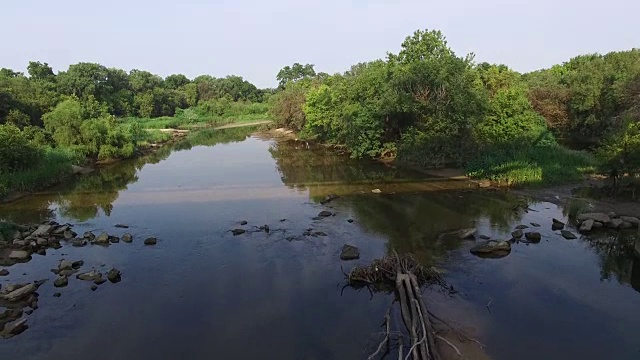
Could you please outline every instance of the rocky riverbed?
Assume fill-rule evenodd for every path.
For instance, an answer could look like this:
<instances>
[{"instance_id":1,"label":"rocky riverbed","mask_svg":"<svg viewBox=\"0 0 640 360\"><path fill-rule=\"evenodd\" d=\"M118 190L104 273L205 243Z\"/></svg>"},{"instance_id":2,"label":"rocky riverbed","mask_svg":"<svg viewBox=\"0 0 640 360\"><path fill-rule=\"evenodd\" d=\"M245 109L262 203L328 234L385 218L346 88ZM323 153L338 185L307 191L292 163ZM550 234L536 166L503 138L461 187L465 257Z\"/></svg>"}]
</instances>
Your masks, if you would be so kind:
<instances>
[{"instance_id":1,"label":"rocky riverbed","mask_svg":"<svg viewBox=\"0 0 640 360\"><path fill-rule=\"evenodd\" d=\"M12 283L0 285L0 337L6 339L13 337L25 331L28 327L28 317L38 308L39 288L43 286L52 286L57 289L53 297L61 297L63 289L67 287L70 281L78 281L90 283L89 289L95 292L99 286L108 282L114 284L122 281L122 272L115 267L108 270L86 267L84 260L74 260L62 258L59 262L57 267L51 269L54 278L37 279L29 283ZM46 256L49 249L59 249L65 246L79 247L92 246L100 246L107 247L120 242L133 243L134 237L131 233L125 233L119 237L102 232L97 235L90 231L85 232L80 236L73 230L74 226L70 224L60 224L54 221L48 221L41 224L20 225L4 222L0 223L0 276L5 277L11 275L11 265L28 262L39 256ZM155 245L158 240L154 237L150 237L144 240L144 245ZM116 228L128 228L128 226L117 223Z\"/></svg>"}]
</instances>

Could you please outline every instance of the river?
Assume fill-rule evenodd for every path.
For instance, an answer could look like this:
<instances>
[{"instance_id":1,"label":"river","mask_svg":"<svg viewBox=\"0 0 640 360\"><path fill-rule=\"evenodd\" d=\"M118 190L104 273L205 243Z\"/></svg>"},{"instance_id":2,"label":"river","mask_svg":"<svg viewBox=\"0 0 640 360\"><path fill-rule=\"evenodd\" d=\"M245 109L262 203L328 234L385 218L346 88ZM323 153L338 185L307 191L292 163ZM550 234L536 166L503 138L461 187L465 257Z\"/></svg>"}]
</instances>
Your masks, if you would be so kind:
<instances>
[{"instance_id":1,"label":"river","mask_svg":"<svg viewBox=\"0 0 640 360\"><path fill-rule=\"evenodd\" d=\"M14 338L0 341L0 359L144 359L364 359L372 352L384 313L393 299L392 295L344 288L344 271L395 251L412 253L425 265L440 268L453 292L434 288L424 293L428 307L484 344L483 353L493 359L640 359L640 255L634 254L635 232L621 233L603 232L567 241L551 229L551 218L567 219L569 210L547 203L524 199L502 191L480 190L466 181L439 179L374 162L352 160L335 150L313 147L303 142L277 140L242 129L204 131L177 145L143 158L121 162L47 191L0 206L0 218L23 223L50 220L75 224L75 232L133 233L135 242L78 248L65 246L25 263L9 266L10 276L0 278L0 284L51 279L39 289L39 307L28 318L29 329ZM538 223L543 240L538 244L514 243L510 255L495 260L476 257L469 252L475 241L441 238L443 232L472 227L488 237L507 240L516 225ZM105 283L92 292L88 283L72 278L64 289L53 288L51 271L61 259L84 260L86 268L122 270L122 282L115 284ZM339 259L342 245L351 244L360 248L360 259L346 262ZM144 246L142 240L150 235L159 238L156 246ZM328 236L303 236L305 230L324 232ZM340 196L328 204L319 203L330 193ZM318 212L328 210L336 215L317 220ZM235 237L229 230L239 228L249 231ZM113 227L119 223L130 225L127 230ZM257 230L266 223L270 233Z\"/></svg>"}]
</instances>

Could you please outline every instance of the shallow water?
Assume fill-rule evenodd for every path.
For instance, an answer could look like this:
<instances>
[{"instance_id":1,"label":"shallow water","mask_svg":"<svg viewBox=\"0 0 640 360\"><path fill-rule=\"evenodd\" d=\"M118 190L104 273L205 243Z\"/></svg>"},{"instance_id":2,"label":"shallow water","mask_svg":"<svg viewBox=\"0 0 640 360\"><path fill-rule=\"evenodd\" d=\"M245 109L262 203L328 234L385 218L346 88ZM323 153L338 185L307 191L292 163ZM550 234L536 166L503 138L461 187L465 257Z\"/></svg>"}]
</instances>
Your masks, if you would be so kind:
<instances>
[{"instance_id":1,"label":"shallow water","mask_svg":"<svg viewBox=\"0 0 640 360\"><path fill-rule=\"evenodd\" d=\"M248 137L245 128L202 134L171 149L165 149L147 158L123 162L54 189L0 207L0 217L24 223L49 219L76 224L75 232L104 231L117 235L131 231L135 243L51 250L29 262L8 267L12 274L0 280L1 284L55 277L49 271L62 258L85 261L84 268L121 269L123 282L102 284L94 293L85 282L71 278L68 287L58 290L50 282L40 288L39 308L28 316L29 330L11 339L0 341L0 358L33 359L89 358L94 359L212 359L365 359L373 344L372 340L392 299L390 295L343 289L342 271L394 251L414 253L421 262L444 269L446 281L458 292L427 292L427 307L468 331L487 346L484 350L492 359L637 359L640 355L640 261L634 250L635 233L603 233L570 241L551 231L551 218L566 218L563 210L550 203L527 202L528 212L513 209L525 200L501 192L477 191L467 182L427 178L421 174L376 163L353 161L330 150L309 148L306 143L278 141L256 136ZM480 259L468 253L474 241L441 239L438 234L470 226L493 238L507 238L517 224L541 223L542 243L534 244L514 243L511 254L501 259ZM347 263L339 259L340 249L345 242L360 247L361 259ZM271 233L253 232L234 237L228 230L236 228L252 229L268 223ZM306 228L327 233L327 237L302 237ZM158 244L152 247L142 245L145 236L158 236ZM323 220L312 220L323 209L337 214ZM325 206L319 203L330 192L341 196ZM118 222L130 225L129 229L113 228ZM63 294L60 298L51 297L56 290ZM383 194L370 193L378 187Z\"/></svg>"}]
</instances>

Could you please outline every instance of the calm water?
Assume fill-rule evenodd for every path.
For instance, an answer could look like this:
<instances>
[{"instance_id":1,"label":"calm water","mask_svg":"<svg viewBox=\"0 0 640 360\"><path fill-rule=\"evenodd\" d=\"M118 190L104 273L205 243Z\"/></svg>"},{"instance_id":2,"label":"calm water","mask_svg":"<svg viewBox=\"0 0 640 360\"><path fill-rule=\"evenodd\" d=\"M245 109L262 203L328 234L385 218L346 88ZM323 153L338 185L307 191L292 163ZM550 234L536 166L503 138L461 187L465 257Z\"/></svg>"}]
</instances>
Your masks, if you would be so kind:
<instances>
[{"instance_id":1,"label":"calm water","mask_svg":"<svg viewBox=\"0 0 640 360\"><path fill-rule=\"evenodd\" d=\"M551 217L565 218L563 210L552 204L528 202L529 213L512 209L524 200L502 193L473 190L466 182L438 180L375 163L355 162L327 150L309 149L304 143L282 142L247 135L243 129L223 132L204 133L172 150L164 149L150 157L124 162L55 189L0 207L0 217L20 222L33 222L48 219L76 224L77 233L90 230L118 235L128 231L136 237L133 244L118 243L108 247L62 248L9 268L11 275L0 280L1 284L54 277L49 271L62 258L85 261L85 268L121 269L123 282L103 285L93 293L88 284L72 278L68 287L56 291L50 282L40 288L39 308L28 318L29 330L9 340L0 340L0 358L29 359L356 359L365 358L392 296L343 288L342 269L366 263L392 250L413 252L423 263L440 267L457 293L427 292L427 307L470 332L487 346L485 351L492 359L640 359L640 259L634 253L634 234L604 234L567 241L551 230ZM481 234L505 239L517 224L541 223L541 244L514 244L511 254L503 259L479 259L468 253L473 241L437 240L442 232L475 226ZM345 262L339 260L340 247L347 242L361 248L361 260ZM272 233L255 232L233 237L230 228L251 229L268 223ZM144 247L142 238L153 235L159 238L156 247ZM302 237L306 228L327 233L327 237ZM342 196L326 206L318 202L331 192ZM329 209L337 215L321 220L312 220L320 211ZM113 228L118 222L130 225L128 230ZM384 194L370 193L378 187ZM51 295L61 290L60 299Z\"/></svg>"}]
</instances>

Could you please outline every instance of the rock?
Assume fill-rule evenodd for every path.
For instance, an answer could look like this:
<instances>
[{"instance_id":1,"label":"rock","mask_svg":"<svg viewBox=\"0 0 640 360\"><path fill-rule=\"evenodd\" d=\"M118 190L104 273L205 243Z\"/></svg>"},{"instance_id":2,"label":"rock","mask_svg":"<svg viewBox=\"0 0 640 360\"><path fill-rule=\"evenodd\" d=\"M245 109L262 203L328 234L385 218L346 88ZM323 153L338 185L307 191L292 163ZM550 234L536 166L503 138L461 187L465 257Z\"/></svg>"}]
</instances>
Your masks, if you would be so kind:
<instances>
[{"instance_id":1,"label":"rock","mask_svg":"<svg viewBox=\"0 0 640 360\"><path fill-rule=\"evenodd\" d=\"M323 199L325 200L320 201L320 204L325 204L330 202L338 198L338 196L334 194L329 194Z\"/></svg>"},{"instance_id":2,"label":"rock","mask_svg":"<svg viewBox=\"0 0 640 360\"><path fill-rule=\"evenodd\" d=\"M66 230L63 235L65 239L69 240L75 238L77 234L74 231L70 230Z\"/></svg>"},{"instance_id":3,"label":"rock","mask_svg":"<svg viewBox=\"0 0 640 360\"><path fill-rule=\"evenodd\" d=\"M87 245L87 241L84 239L75 239L71 240L72 247L83 247Z\"/></svg>"},{"instance_id":4,"label":"rock","mask_svg":"<svg viewBox=\"0 0 640 360\"><path fill-rule=\"evenodd\" d=\"M28 309L23 312L27 315L31 315L32 314L34 310L32 309Z\"/></svg>"},{"instance_id":5,"label":"rock","mask_svg":"<svg viewBox=\"0 0 640 360\"><path fill-rule=\"evenodd\" d=\"M31 235L31 236L36 237L41 237L47 235L53 230L53 227L54 226L46 224L48 225L40 225Z\"/></svg>"},{"instance_id":6,"label":"rock","mask_svg":"<svg viewBox=\"0 0 640 360\"><path fill-rule=\"evenodd\" d=\"M460 239L467 239L472 238L477 231L477 229L475 228L470 228L466 229L462 229L458 231L458 235Z\"/></svg>"},{"instance_id":7,"label":"rock","mask_svg":"<svg viewBox=\"0 0 640 360\"><path fill-rule=\"evenodd\" d=\"M113 283L117 283L121 281L121 272L115 268L113 268L107 273L107 277L109 281Z\"/></svg>"},{"instance_id":8,"label":"rock","mask_svg":"<svg viewBox=\"0 0 640 360\"><path fill-rule=\"evenodd\" d=\"M513 239L519 239L523 237L523 231L520 229L516 230L511 233Z\"/></svg>"},{"instance_id":9,"label":"rock","mask_svg":"<svg viewBox=\"0 0 640 360\"><path fill-rule=\"evenodd\" d=\"M61 225L63 226L58 226L50 233L57 236L63 235L65 231L69 230L71 228L67 225Z\"/></svg>"},{"instance_id":10,"label":"rock","mask_svg":"<svg viewBox=\"0 0 640 360\"><path fill-rule=\"evenodd\" d=\"M83 233L83 238L89 240L89 241L93 241L95 239L95 235L90 231Z\"/></svg>"},{"instance_id":11,"label":"rock","mask_svg":"<svg viewBox=\"0 0 640 360\"><path fill-rule=\"evenodd\" d=\"M66 287L68 284L68 277L66 276L60 276L55 280L54 281L54 287Z\"/></svg>"},{"instance_id":12,"label":"rock","mask_svg":"<svg viewBox=\"0 0 640 360\"><path fill-rule=\"evenodd\" d=\"M86 281L94 281L98 279L102 278L102 274L99 272L95 270L91 270L91 271L79 274L75 277L78 279Z\"/></svg>"},{"instance_id":13,"label":"rock","mask_svg":"<svg viewBox=\"0 0 640 360\"><path fill-rule=\"evenodd\" d=\"M567 230L563 230L562 229L561 234L565 239L570 240L577 239L577 236L570 231Z\"/></svg>"},{"instance_id":14,"label":"rock","mask_svg":"<svg viewBox=\"0 0 640 360\"><path fill-rule=\"evenodd\" d=\"M593 224L593 228L601 228L605 226L602 223L598 222L594 222Z\"/></svg>"},{"instance_id":15,"label":"rock","mask_svg":"<svg viewBox=\"0 0 640 360\"><path fill-rule=\"evenodd\" d=\"M91 290L92 291L96 291L98 288L98 286L94 284L93 285L92 284L90 288Z\"/></svg>"},{"instance_id":16,"label":"rock","mask_svg":"<svg viewBox=\"0 0 640 360\"><path fill-rule=\"evenodd\" d=\"M593 229L594 223L595 223L593 219L587 219L589 220L585 220L581 225L579 229L580 232L586 232L591 231L592 227Z\"/></svg>"},{"instance_id":17,"label":"rock","mask_svg":"<svg viewBox=\"0 0 640 360\"><path fill-rule=\"evenodd\" d=\"M121 240L126 243L131 243L133 240L133 236L131 234L127 233L126 233L122 236Z\"/></svg>"},{"instance_id":18,"label":"rock","mask_svg":"<svg viewBox=\"0 0 640 360\"><path fill-rule=\"evenodd\" d=\"M609 212L607 215L611 218L613 219L614 218L618 218L618 216L615 212L611 211L613 212Z\"/></svg>"},{"instance_id":19,"label":"rock","mask_svg":"<svg viewBox=\"0 0 640 360\"><path fill-rule=\"evenodd\" d=\"M12 250L9 255L9 258L15 260L25 260L29 258L30 257L30 253L26 251L22 250Z\"/></svg>"},{"instance_id":20,"label":"rock","mask_svg":"<svg viewBox=\"0 0 640 360\"><path fill-rule=\"evenodd\" d=\"M47 246L49 242L48 241L47 239L41 238L37 238L36 243L39 246Z\"/></svg>"},{"instance_id":21,"label":"rock","mask_svg":"<svg viewBox=\"0 0 640 360\"><path fill-rule=\"evenodd\" d=\"M565 226L565 223L555 218L553 218L552 221L554 223L556 223L560 225Z\"/></svg>"},{"instance_id":22,"label":"rock","mask_svg":"<svg viewBox=\"0 0 640 360\"><path fill-rule=\"evenodd\" d=\"M375 194L380 194L382 191L379 189L374 189L370 191Z\"/></svg>"},{"instance_id":23,"label":"rock","mask_svg":"<svg viewBox=\"0 0 640 360\"><path fill-rule=\"evenodd\" d=\"M61 295L61 293L59 292L57 292L53 294L53 297L60 297Z\"/></svg>"},{"instance_id":24,"label":"rock","mask_svg":"<svg viewBox=\"0 0 640 360\"><path fill-rule=\"evenodd\" d=\"M109 239L110 243L118 243L120 242L120 238L115 236L109 236Z\"/></svg>"},{"instance_id":25,"label":"rock","mask_svg":"<svg viewBox=\"0 0 640 360\"><path fill-rule=\"evenodd\" d=\"M1 271L0 269L0 276L7 276L11 273L6 269L2 269Z\"/></svg>"},{"instance_id":26,"label":"rock","mask_svg":"<svg viewBox=\"0 0 640 360\"><path fill-rule=\"evenodd\" d=\"M71 269L69 270L65 270L59 271L58 275L63 276L70 276L78 272L79 271L75 269Z\"/></svg>"},{"instance_id":27,"label":"rock","mask_svg":"<svg viewBox=\"0 0 640 360\"><path fill-rule=\"evenodd\" d=\"M355 221L352 219L348 219L347 222L352 223Z\"/></svg>"},{"instance_id":28,"label":"rock","mask_svg":"<svg viewBox=\"0 0 640 360\"><path fill-rule=\"evenodd\" d=\"M72 165L72 172L76 175L84 175L93 172L94 170L90 168L82 167L74 165Z\"/></svg>"},{"instance_id":29,"label":"rock","mask_svg":"<svg viewBox=\"0 0 640 360\"><path fill-rule=\"evenodd\" d=\"M621 216L620 219L626 222L631 223L634 227L638 227L640 224L640 219L639 219L635 217L625 216Z\"/></svg>"},{"instance_id":30,"label":"rock","mask_svg":"<svg viewBox=\"0 0 640 360\"><path fill-rule=\"evenodd\" d=\"M614 218L609 221L611 222L606 223L606 226L610 228L616 229L620 227L622 224L623 222L624 221L618 218Z\"/></svg>"},{"instance_id":31,"label":"rock","mask_svg":"<svg viewBox=\"0 0 640 360\"><path fill-rule=\"evenodd\" d=\"M531 242L535 243L539 243L541 240L541 234L537 232L527 232L525 235L526 239Z\"/></svg>"},{"instance_id":32,"label":"rock","mask_svg":"<svg viewBox=\"0 0 640 360\"><path fill-rule=\"evenodd\" d=\"M115 227L118 228L129 228L129 226L125 224L116 224Z\"/></svg>"},{"instance_id":33,"label":"rock","mask_svg":"<svg viewBox=\"0 0 640 360\"><path fill-rule=\"evenodd\" d=\"M288 219L282 218L284 219L280 219L280 222L284 222Z\"/></svg>"},{"instance_id":34,"label":"rock","mask_svg":"<svg viewBox=\"0 0 640 360\"><path fill-rule=\"evenodd\" d=\"M0 336L6 339L10 338L23 332L29 327L26 323L27 319L24 318L12 323L10 323L5 325L2 331L0 331Z\"/></svg>"},{"instance_id":35,"label":"rock","mask_svg":"<svg viewBox=\"0 0 640 360\"><path fill-rule=\"evenodd\" d=\"M59 270L66 270L73 269L73 263L64 259L60 261L58 267Z\"/></svg>"},{"instance_id":36,"label":"rock","mask_svg":"<svg viewBox=\"0 0 640 360\"><path fill-rule=\"evenodd\" d=\"M506 256L511 250L511 244L507 241L500 241L491 240L475 246L470 249L470 252L477 255L485 255L489 254L502 255Z\"/></svg>"},{"instance_id":37,"label":"rock","mask_svg":"<svg viewBox=\"0 0 640 360\"><path fill-rule=\"evenodd\" d=\"M620 226L621 229L630 229L634 228L634 225L632 223L625 221L623 221L623 222Z\"/></svg>"},{"instance_id":38,"label":"rock","mask_svg":"<svg viewBox=\"0 0 640 360\"><path fill-rule=\"evenodd\" d=\"M157 238L155 237L149 237L144 240L144 245L155 245L157 242Z\"/></svg>"},{"instance_id":39,"label":"rock","mask_svg":"<svg viewBox=\"0 0 640 360\"><path fill-rule=\"evenodd\" d=\"M95 238L93 242L97 244L108 244L109 242L109 235L105 232L103 232Z\"/></svg>"},{"instance_id":40,"label":"rock","mask_svg":"<svg viewBox=\"0 0 640 360\"><path fill-rule=\"evenodd\" d=\"M316 231L314 234L318 236L327 236L327 234L321 231Z\"/></svg>"},{"instance_id":41,"label":"rock","mask_svg":"<svg viewBox=\"0 0 640 360\"><path fill-rule=\"evenodd\" d=\"M528 228L528 226L526 225L521 224L523 225L519 225L514 228L517 230L523 230Z\"/></svg>"},{"instance_id":42,"label":"rock","mask_svg":"<svg viewBox=\"0 0 640 360\"><path fill-rule=\"evenodd\" d=\"M2 295L2 298L10 302L14 302L26 298L37 290L38 286L34 283L30 283L32 284L28 284Z\"/></svg>"},{"instance_id":43,"label":"rock","mask_svg":"<svg viewBox=\"0 0 640 360\"><path fill-rule=\"evenodd\" d=\"M541 225L540 224L531 222L530 224L535 227L541 227Z\"/></svg>"},{"instance_id":44,"label":"rock","mask_svg":"<svg viewBox=\"0 0 640 360\"><path fill-rule=\"evenodd\" d=\"M553 222L552 225L552 231L555 231L560 230L564 228L564 224L555 222Z\"/></svg>"},{"instance_id":45,"label":"rock","mask_svg":"<svg viewBox=\"0 0 640 360\"><path fill-rule=\"evenodd\" d=\"M43 256L47 255L46 254L46 250L43 248L39 249L36 252L36 254Z\"/></svg>"},{"instance_id":46,"label":"rock","mask_svg":"<svg viewBox=\"0 0 640 360\"><path fill-rule=\"evenodd\" d=\"M244 225L243 226L248 224L248 222L244 220L240 222L240 225Z\"/></svg>"},{"instance_id":47,"label":"rock","mask_svg":"<svg viewBox=\"0 0 640 360\"><path fill-rule=\"evenodd\" d=\"M350 260L359 259L360 255L359 249L356 247L351 245L345 244L342 248L341 252L340 259L345 260Z\"/></svg>"},{"instance_id":48,"label":"rock","mask_svg":"<svg viewBox=\"0 0 640 360\"><path fill-rule=\"evenodd\" d=\"M318 215L318 217L329 217L333 215L331 212L324 210L326 211L321 211Z\"/></svg>"},{"instance_id":49,"label":"rock","mask_svg":"<svg viewBox=\"0 0 640 360\"><path fill-rule=\"evenodd\" d=\"M103 278L98 279L94 280L94 284L99 285L100 285L107 281L107 279Z\"/></svg>"},{"instance_id":50,"label":"rock","mask_svg":"<svg viewBox=\"0 0 640 360\"><path fill-rule=\"evenodd\" d=\"M480 235L479 238L484 240L488 240L491 238L488 236L484 235Z\"/></svg>"},{"instance_id":51,"label":"rock","mask_svg":"<svg viewBox=\"0 0 640 360\"><path fill-rule=\"evenodd\" d=\"M231 230L232 234L235 236L243 234L246 232L244 229L238 229L240 228ZM146 243L146 240L145 241Z\"/></svg>"},{"instance_id":52,"label":"rock","mask_svg":"<svg viewBox=\"0 0 640 360\"><path fill-rule=\"evenodd\" d=\"M270 231L270 228L266 223L263 227L263 230L267 233L271 232Z\"/></svg>"},{"instance_id":53,"label":"rock","mask_svg":"<svg viewBox=\"0 0 640 360\"><path fill-rule=\"evenodd\" d=\"M84 261L80 260L78 261L74 261L71 266L72 268L77 270L78 269L84 265Z\"/></svg>"},{"instance_id":54,"label":"rock","mask_svg":"<svg viewBox=\"0 0 640 360\"><path fill-rule=\"evenodd\" d=\"M579 215L575 218L579 221L582 222L586 220L591 219L597 222L606 223L610 223L611 219L607 214L601 213L584 213Z\"/></svg>"},{"instance_id":55,"label":"rock","mask_svg":"<svg viewBox=\"0 0 640 360\"><path fill-rule=\"evenodd\" d=\"M491 186L491 181L487 180L482 180L477 182L479 188L487 188Z\"/></svg>"},{"instance_id":56,"label":"rock","mask_svg":"<svg viewBox=\"0 0 640 360\"><path fill-rule=\"evenodd\" d=\"M16 239L13 241L13 245L19 247L23 247L29 245L30 241L26 239Z\"/></svg>"}]
</instances>

